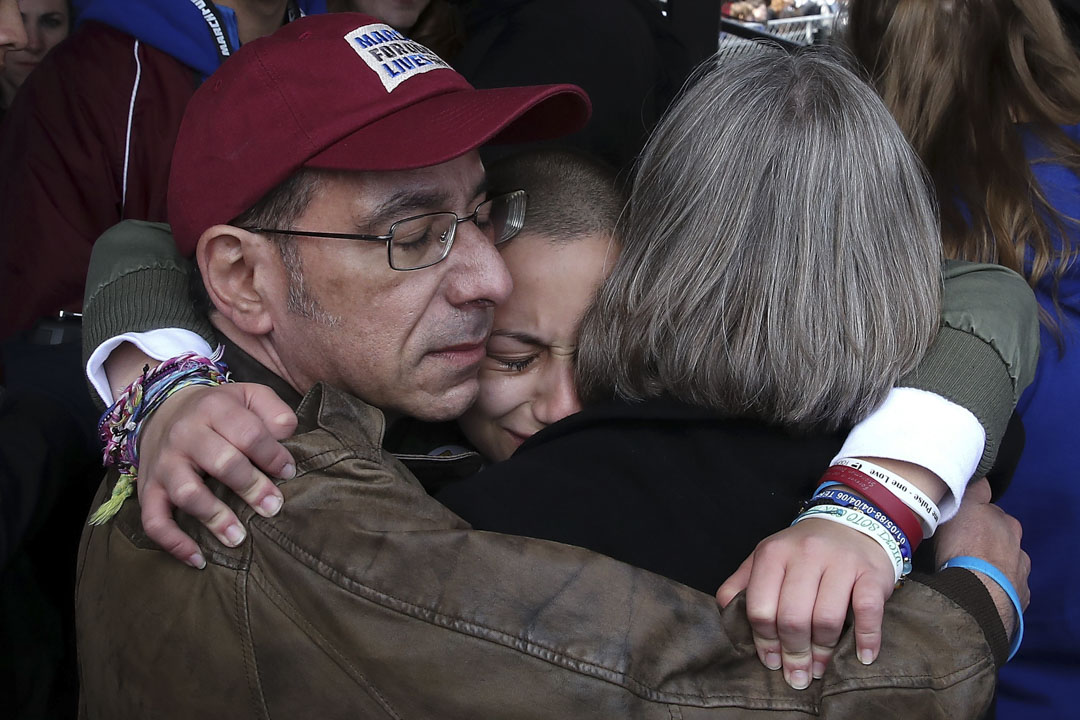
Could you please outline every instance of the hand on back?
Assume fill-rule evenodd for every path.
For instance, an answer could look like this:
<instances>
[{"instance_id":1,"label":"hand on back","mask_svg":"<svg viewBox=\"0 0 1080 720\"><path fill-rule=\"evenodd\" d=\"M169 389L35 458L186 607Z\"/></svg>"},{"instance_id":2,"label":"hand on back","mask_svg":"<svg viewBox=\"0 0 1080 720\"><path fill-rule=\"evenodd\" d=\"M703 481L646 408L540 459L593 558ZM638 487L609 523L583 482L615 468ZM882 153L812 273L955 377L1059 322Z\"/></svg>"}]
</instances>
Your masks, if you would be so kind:
<instances>
[{"instance_id":1,"label":"hand on back","mask_svg":"<svg viewBox=\"0 0 1080 720\"><path fill-rule=\"evenodd\" d=\"M146 534L174 557L200 569L206 563L196 542L179 528L172 515L173 507L197 518L224 544L231 547L241 544L247 532L230 508L210 491L201 474L212 475L243 498L256 512L267 517L278 513L283 495L267 475L290 479L295 473L295 464L288 452L278 441L292 435L297 423L295 414L270 388L258 384L232 383L217 387L195 386L182 389L167 400L148 420L140 439L137 485Z\"/></svg>"},{"instance_id":2,"label":"hand on back","mask_svg":"<svg viewBox=\"0 0 1080 720\"><path fill-rule=\"evenodd\" d=\"M811 518L766 538L717 591L717 601L725 608L740 591L746 590L747 611L759 657L771 669L783 669L786 681L795 688L807 688L811 677L821 677L838 643L849 606L854 613L854 634L859 659L868 664L876 658L881 646L881 626L885 602L894 590L894 572L887 556L873 540L850 528ZM1015 587L1024 608L1029 602L1028 576L1031 562L1020 546L1021 524L990 502L990 486L984 478L969 485L957 514L934 534L937 566L956 556L978 556L1000 570ZM993 598L1008 633L1013 634L1017 618L1006 592L986 575L976 572Z\"/></svg>"},{"instance_id":3,"label":"hand on back","mask_svg":"<svg viewBox=\"0 0 1080 720\"><path fill-rule=\"evenodd\" d=\"M849 606L853 608L858 657L867 664L877 657L881 644L881 624L885 603L895 587L893 564L877 543L853 529L820 519L809 518L763 540L730 578L717 590L717 601L725 608L739 592L745 590L747 610L759 659L770 669L783 669L785 680L794 688L805 689L813 678L821 677L840 639Z\"/></svg>"}]
</instances>

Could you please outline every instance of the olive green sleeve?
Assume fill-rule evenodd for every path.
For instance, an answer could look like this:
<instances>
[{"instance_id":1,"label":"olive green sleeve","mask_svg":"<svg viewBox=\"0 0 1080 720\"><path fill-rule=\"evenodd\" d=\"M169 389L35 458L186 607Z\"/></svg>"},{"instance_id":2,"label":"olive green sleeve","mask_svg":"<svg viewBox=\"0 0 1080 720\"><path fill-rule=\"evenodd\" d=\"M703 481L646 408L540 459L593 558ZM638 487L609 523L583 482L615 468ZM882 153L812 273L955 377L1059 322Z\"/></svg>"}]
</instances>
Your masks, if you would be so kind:
<instances>
[{"instance_id":1,"label":"olive green sleeve","mask_svg":"<svg viewBox=\"0 0 1080 720\"><path fill-rule=\"evenodd\" d=\"M188 286L192 263L178 254L168 225L130 220L108 229L94 245L86 285L83 326L83 353L85 362L93 350L108 339L127 332L141 332L162 328L180 328L197 332L213 346L217 343L213 329L206 316L196 310L190 298Z\"/></svg>"},{"instance_id":2,"label":"olive green sleeve","mask_svg":"<svg viewBox=\"0 0 1080 720\"><path fill-rule=\"evenodd\" d=\"M945 277L941 328L935 341L917 368L900 380L899 386L916 388L935 393L971 411L983 426L986 434L986 443L975 477L983 476L993 464L1003 434L1020 395L1032 381L1039 351L1039 331L1037 307L1033 292L1019 274L997 265L947 261L943 267Z\"/></svg>"}]
</instances>

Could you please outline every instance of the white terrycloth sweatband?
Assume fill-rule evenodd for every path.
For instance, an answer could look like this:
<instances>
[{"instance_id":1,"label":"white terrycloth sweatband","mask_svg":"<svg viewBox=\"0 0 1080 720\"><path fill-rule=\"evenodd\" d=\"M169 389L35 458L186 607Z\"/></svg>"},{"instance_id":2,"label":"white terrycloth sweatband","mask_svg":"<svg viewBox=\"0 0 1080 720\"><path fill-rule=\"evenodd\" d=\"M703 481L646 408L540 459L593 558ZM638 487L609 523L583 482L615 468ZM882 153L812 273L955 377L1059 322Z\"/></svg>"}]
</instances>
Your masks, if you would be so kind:
<instances>
[{"instance_id":1,"label":"white terrycloth sweatband","mask_svg":"<svg viewBox=\"0 0 1080 720\"><path fill-rule=\"evenodd\" d=\"M888 529L863 512L857 510L826 504L811 507L799 514L791 525L796 524L808 518L819 518L847 526L875 540L887 554L892 562L895 576L894 582L899 583L904 573L904 559L899 545Z\"/></svg>"},{"instance_id":2,"label":"white terrycloth sweatband","mask_svg":"<svg viewBox=\"0 0 1080 720\"><path fill-rule=\"evenodd\" d=\"M933 535L940 520L940 511L936 504L928 498L908 481L889 471L865 460L848 458L839 458L831 465L841 465L861 471L882 485L914 512L923 528L924 539Z\"/></svg>"},{"instance_id":3,"label":"white terrycloth sweatband","mask_svg":"<svg viewBox=\"0 0 1080 720\"><path fill-rule=\"evenodd\" d=\"M934 473L945 483L949 491L937 502L943 522L952 517L983 455L986 439L985 430L977 418L968 410L934 393L909 387L891 389L885 399L876 410L853 427L833 460L841 458L883 458L904 461L918 465Z\"/></svg>"}]
</instances>

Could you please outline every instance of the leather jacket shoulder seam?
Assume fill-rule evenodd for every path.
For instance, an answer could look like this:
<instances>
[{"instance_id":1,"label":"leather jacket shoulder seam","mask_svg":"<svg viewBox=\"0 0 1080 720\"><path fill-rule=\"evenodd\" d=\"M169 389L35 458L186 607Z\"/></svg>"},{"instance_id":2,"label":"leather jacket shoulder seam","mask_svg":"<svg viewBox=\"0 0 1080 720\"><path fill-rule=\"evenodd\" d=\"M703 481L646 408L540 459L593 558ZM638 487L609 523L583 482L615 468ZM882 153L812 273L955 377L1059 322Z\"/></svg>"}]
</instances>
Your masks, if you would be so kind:
<instances>
[{"instance_id":1,"label":"leather jacket shoulder seam","mask_svg":"<svg viewBox=\"0 0 1080 720\"><path fill-rule=\"evenodd\" d=\"M313 472L321 471L339 462L355 459L371 462L379 462L380 458L377 450L373 451L368 446L347 445L332 447L323 451L297 458L298 471L293 479L300 478Z\"/></svg>"},{"instance_id":2,"label":"leather jacket shoulder seam","mask_svg":"<svg viewBox=\"0 0 1080 720\"><path fill-rule=\"evenodd\" d=\"M255 651L247 599L247 589L250 578L250 572L237 572L234 580L235 614L235 620L241 641L241 649L244 661L247 684L256 712L264 718L269 718L269 713L262 688L261 677Z\"/></svg>"}]
</instances>

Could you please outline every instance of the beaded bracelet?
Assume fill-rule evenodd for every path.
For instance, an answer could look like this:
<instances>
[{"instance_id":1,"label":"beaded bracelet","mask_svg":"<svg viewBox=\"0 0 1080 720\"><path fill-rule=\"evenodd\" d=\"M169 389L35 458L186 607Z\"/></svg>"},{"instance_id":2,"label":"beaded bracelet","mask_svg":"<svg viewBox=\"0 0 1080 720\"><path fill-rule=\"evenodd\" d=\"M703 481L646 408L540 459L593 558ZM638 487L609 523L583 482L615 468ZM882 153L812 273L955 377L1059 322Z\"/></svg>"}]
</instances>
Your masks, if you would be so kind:
<instances>
[{"instance_id":1,"label":"beaded bracelet","mask_svg":"<svg viewBox=\"0 0 1080 720\"><path fill-rule=\"evenodd\" d=\"M910 483L899 476L875 464L860 459L840 458L833 463L833 467L840 466L849 467L867 474L901 500L918 518L923 528L923 537L932 537L940 520L940 511L936 504Z\"/></svg>"},{"instance_id":2,"label":"beaded bracelet","mask_svg":"<svg viewBox=\"0 0 1080 720\"><path fill-rule=\"evenodd\" d=\"M163 402L180 389L194 385L217 386L231 381L226 365L193 353L166 360L155 368L144 366L143 373L123 391L117 400L102 416L98 424L98 434L103 444L103 463L105 467L117 467L119 477L109 498L90 516L89 523L98 526L108 521L119 511L125 501L134 491L138 468L138 440L146 420Z\"/></svg>"},{"instance_id":3,"label":"beaded bracelet","mask_svg":"<svg viewBox=\"0 0 1080 720\"><path fill-rule=\"evenodd\" d=\"M1007 595L1016 613L1017 621L1017 627L1011 642L1009 655L1007 661L1011 660L1018 650L1022 642L1024 631L1024 623L1023 612L1017 591L1007 577L996 567L987 561L973 556L958 556L946 561L938 570L942 570L952 567L962 568L983 573L992 579Z\"/></svg>"},{"instance_id":4,"label":"beaded bracelet","mask_svg":"<svg viewBox=\"0 0 1080 720\"><path fill-rule=\"evenodd\" d=\"M898 498L891 493L871 476L855 468L841 465L832 465L821 478L824 480L837 480L848 488L857 492L879 508L900 527L916 546L920 543L925 532L914 512Z\"/></svg>"},{"instance_id":5,"label":"beaded bracelet","mask_svg":"<svg viewBox=\"0 0 1080 720\"><path fill-rule=\"evenodd\" d=\"M851 493L836 489L818 492L805 508L819 505L830 504L859 511L869 516L887 529L899 545L904 561L904 576L910 574L912 558L914 548L905 533L891 518L870 502Z\"/></svg>"},{"instance_id":6,"label":"beaded bracelet","mask_svg":"<svg viewBox=\"0 0 1080 720\"><path fill-rule=\"evenodd\" d=\"M819 505L808 509L799 514L791 524L794 525L809 518L819 518L850 527L876 541L888 555L893 565L895 583L899 584L904 574L905 564L899 545L895 539L882 525L862 512L833 505Z\"/></svg>"}]
</instances>

